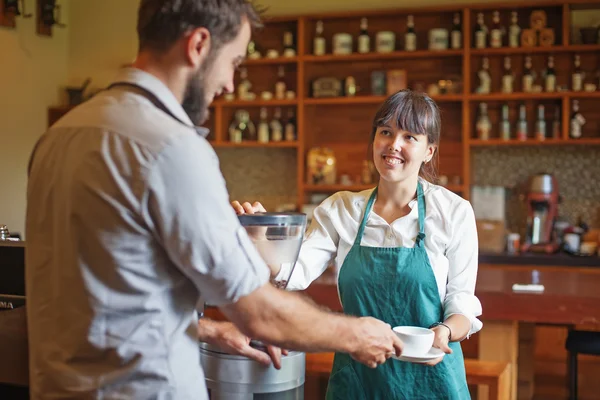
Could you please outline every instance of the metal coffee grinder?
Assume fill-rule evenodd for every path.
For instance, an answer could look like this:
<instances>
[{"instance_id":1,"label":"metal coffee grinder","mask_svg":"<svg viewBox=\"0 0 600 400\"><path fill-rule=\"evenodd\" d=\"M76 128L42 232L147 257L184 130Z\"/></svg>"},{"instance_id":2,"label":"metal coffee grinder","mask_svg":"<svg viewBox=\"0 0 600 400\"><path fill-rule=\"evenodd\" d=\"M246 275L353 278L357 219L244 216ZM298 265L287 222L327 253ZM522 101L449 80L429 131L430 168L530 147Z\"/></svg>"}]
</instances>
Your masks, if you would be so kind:
<instances>
[{"instance_id":1,"label":"metal coffee grinder","mask_svg":"<svg viewBox=\"0 0 600 400\"><path fill-rule=\"evenodd\" d=\"M522 251L528 251L550 253L555 253L558 249L558 243L554 240L553 235L554 222L558 214L558 206L559 200L558 185L555 177L549 174L538 174L531 177L529 184L528 192L526 196L527 210L527 237L525 242L522 247Z\"/></svg>"},{"instance_id":2,"label":"metal coffee grinder","mask_svg":"<svg viewBox=\"0 0 600 400\"><path fill-rule=\"evenodd\" d=\"M266 367L246 357L230 354L214 346L200 342L201 364L205 374L206 383L211 400L304 400L305 364L305 353L292 351L286 356L282 356L281 369L277 370L273 365ZM239 220L266 263L271 269L272 282L277 288L285 289L296 263L306 228L306 215L301 213L258 213L240 215ZM251 345L258 349L266 351L265 345L257 341L252 341Z\"/></svg>"}]
</instances>

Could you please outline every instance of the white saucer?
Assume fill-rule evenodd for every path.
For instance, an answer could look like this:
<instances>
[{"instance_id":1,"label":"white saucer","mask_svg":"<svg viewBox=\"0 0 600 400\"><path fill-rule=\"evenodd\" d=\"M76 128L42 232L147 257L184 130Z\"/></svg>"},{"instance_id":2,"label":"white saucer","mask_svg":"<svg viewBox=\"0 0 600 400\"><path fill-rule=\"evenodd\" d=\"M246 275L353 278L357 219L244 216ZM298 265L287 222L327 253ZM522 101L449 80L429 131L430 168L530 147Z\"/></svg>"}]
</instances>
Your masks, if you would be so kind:
<instances>
[{"instance_id":1,"label":"white saucer","mask_svg":"<svg viewBox=\"0 0 600 400\"><path fill-rule=\"evenodd\" d=\"M392 356L392 358L397 360L416 363L426 363L434 360L444 356L446 354L442 350L432 347L427 353L419 355L414 355L407 351L404 351L400 357Z\"/></svg>"}]
</instances>

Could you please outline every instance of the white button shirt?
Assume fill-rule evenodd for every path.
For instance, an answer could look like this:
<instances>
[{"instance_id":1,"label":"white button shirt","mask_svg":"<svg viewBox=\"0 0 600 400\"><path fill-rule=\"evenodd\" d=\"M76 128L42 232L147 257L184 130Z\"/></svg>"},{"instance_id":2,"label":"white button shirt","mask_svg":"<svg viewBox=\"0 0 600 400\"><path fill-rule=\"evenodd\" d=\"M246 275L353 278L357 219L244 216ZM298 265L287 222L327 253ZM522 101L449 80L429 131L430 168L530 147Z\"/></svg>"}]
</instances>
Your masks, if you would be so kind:
<instances>
[{"instance_id":1,"label":"white button shirt","mask_svg":"<svg viewBox=\"0 0 600 400\"><path fill-rule=\"evenodd\" d=\"M474 213L470 203L445 188L420 180L423 186L426 205L425 228L425 247L436 279L440 300L443 305L445 319L454 314L464 315L472 322L468 336L482 329L482 322L476 318L482 314L481 303L474 294L478 267L478 241ZM334 194L316 208L296 265L287 287L290 290L304 290L316 279L333 263L338 276L341 267L354 242L369 198L373 189L356 193L344 191ZM409 205L411 209L408 215L400 218L389 224L373 211L369 214L362 241L362 246L379 247L414 247L419 228L417 203L414 199Z\"/></svg>"}]
</instances>

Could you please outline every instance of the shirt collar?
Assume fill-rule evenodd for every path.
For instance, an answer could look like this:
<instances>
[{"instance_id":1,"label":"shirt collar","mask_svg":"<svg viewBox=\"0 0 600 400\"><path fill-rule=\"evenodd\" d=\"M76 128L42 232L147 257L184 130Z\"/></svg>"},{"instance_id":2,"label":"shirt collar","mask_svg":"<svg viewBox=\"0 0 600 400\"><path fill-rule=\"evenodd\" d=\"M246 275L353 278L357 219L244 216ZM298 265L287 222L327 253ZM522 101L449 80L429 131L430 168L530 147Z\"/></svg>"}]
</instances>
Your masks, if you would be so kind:
<instances>
[{"instance_id":1,"label":"shirt collar","mask_svg":"<svg viewBox=\"0 0 600 400\"><path fill-rule=\"evenodd\" d=\"M156 77L151 74L136 68L125 68L118 74L114 83L122 82L134 85L146 90L155 96L173 116L177 118L182 123L194 129L203 137L207 137L209 133L209 129L194 125L182 106L168 87Z\"/></svg>"}]
</instances>

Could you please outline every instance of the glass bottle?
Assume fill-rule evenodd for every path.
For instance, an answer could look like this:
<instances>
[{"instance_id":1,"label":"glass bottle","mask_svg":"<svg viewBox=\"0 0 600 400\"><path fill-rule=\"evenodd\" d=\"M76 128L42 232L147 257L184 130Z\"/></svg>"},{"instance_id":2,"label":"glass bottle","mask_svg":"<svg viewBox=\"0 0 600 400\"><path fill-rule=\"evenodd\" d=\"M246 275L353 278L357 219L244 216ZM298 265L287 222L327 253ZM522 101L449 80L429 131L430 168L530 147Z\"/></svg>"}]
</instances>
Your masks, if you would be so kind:
<instances>
[{"instance_id":1,"label":"glass bottle","mask_svg":"<svg viewBox=\"0 0 600 400\"><path fill-rule=\"evenodd\" d=\"M501 129L500 136L503 140L507 141L511 139L511 129L509 117L509 105L505 103L502 107L502 112Z\"/></svg>"},{"instance_id":2,"label":"glass bottle","mask_svg":"<svg viewBox=\"0 0 600 400\"><path fill-rule=\"evenodd\" d=\"M269 128L267 108L263 107L260 110L260 120L258 126L258 132L257 134L258 138L258 142L263 143L269 143Z\"/></svg>"},{"instance_id":3,"label":"glass bottle","mask_svg":"<svg viewBox=\"0 0 600 400\"><path fill-rule=\"evenodd\" d=\"M546 129L545 114L545 110L544 105L540 104L537 109L537 120L535 126L535 135L536 139L540 141L544 141L546 137Z\"/></svg>"},{"instance_id":4,"label":"glass bottle","mask_svg":"<svg viewBox=\"0 0 600 400\"><path fill-rule=\"evenodd\" d=\"M358 39L358 53L370 53L370 38L368 32L368 22L367 18L362 18L360 24L360 33Z\"/></svg>"},{"instance_id":5,"label":"glass bottle","mask_svg":"<svg viewBox=\"0 0 600 400\"><path fill-rule=\"evenodd\" d=\"M573 100L572 109L572 113L570 119L570 137L576 139L581 138L582 134L582 127L586 121L582 114L579 111L579 100Z\"/></svg>"},{"instance_id":6,"label":"glass bottle","mask_svg":"<svg viewBox=\"0 0 600 400\"><path fill-rule=\"evenodd\" d=\"M500 24L500 15L499 11L494 11L493 14L493 19L492 17L493 22L492 27L490 33L490 47L495 48L502 47L502 40L503 32L502 27Z\"/></svg>"},{"instance_id":7,"label":"glass bottle","mask_svg":"<svg viewBox=\"0 0 600 400\"><path fill-rule=\"evenodd\" d=\"M316 35L313 41L313 55L324 55L326 52L326 41L323 35L323 23L320 19L316 24Z\"/></svg>"},{"instance_id":8,"label":"glass bottle","mask_svg":"<svg viewBox=\"0 0 600 400\"><path fill-rule=\"evenodd\" d=\"M476 127L477 137L481 140L489 140L490 136L491 126L491 121L488 115L488 107L486 103L480 103L479 108L480 108L479 115L478 119L476 123Z\"/></svg>"},{"instance_id":9,"label":"glass bottle","mask_svg":"<svg viewBox=\"0 0 600 400\"><path fill-rule=\"evenodd\" d=\"M414 19L413 15L408 15L407 20L407 30L405 34L405 51L415 51L417 46L417 39L414 27Z\"/></svg>"},{"instance_id":10,"label":"glass bottle","mask_svg":"<svg viewBox=\"0 0 600 400\"><path fill-rule=\"evenodd\" d=\"M514 10L511 14L511 24L509 27L508 43L509 47L516 48L514 47L519 47L520 43L520 35L521 29L518 24L518 13Z\"/></svg>"},{"instance_id":11,"label":"glass bottle","mask_svg":"<svg viewBox=\"0 0 600 400\"><path fill-rule=\"evenodd\" d=\"M278 79L275 85L275 98L279 100L285 99L286 93L285 72L285 70L283 66L279 66L278 71Z\"/></svg>"},{"instance_id":12,"label":"glass bottle","mask_svg":"<svg viewBox=\"0 0 600 400\"><path fill-rule=\"evenodd\" d=\"M292 32L287 30L284 34L283 41L284 47L283 56L286 57L292 57L296 56L296 51L294 45L294 36Z\"/></svg>"},{"instance_id":13,"label":"glass bottle","mask_svg":"<svg viewBox=\"0 0 600 400\"><path fill-rule=\"evenodd\" d=\"M479 49L486 48L487 36L487 28L484 22L484 14L480 12L477 15L477 25L475 31L475 47Z\"/></svg>"},{"instance_id":14,"label":"glass bottle","mask_svg":"<svg viewBox=\"0 0 600 400\"><path fill-rule=\"evenodd\" d=\"M523 75L522 80L522 91L528 93L532 92L533 85L534 81L534 74L532 70L532 61L530 56L525 56L525 66Z\"/></svg>"},{"instance_id":15,"label":"glass bottle","mask_svg":"<svg viewBox=\"0 0 600 400\"><path fill-rule=\"evenodd\" d=\"M273 118L270 123L271 133L271 141L278 142L283 141L283 126L281 120L282 113L281 108L277 107L274 112Z\"/></svg>"},{"instance_id":16,"label":"glass bottle","mask_svg":"<svg viewBox=\"0 0 600 400\"><path fill-rule=\"evenodd\" d=\"M527 141L528 129L526 110L526 107L523 103L519 108L519 118L517 124L517 139L521 141Z\"/></svg>"},{"instance_id":17,"label":"glass bottle","mask_svg":"<svg viewBox=\"0 0 600 400\"><path fill-rule=\"evenodd\" d=\"M514 76L511 70L511 64L510 57L506 56L504 60L504 73L502 77L502 93L513 93L513 88Z\"/></svg>"},{"instance_id":18,"label":"glass bottle","mask_svg":"<svg viewBox=\"0 0 600 400\"><path fill-rule=\"evenodd\" d=\"M248 111L241 109L235 112L233 120L229 127L230 142L239 143L245 140L252 141L256 140L256 130L254 125L250 118Z\"/></svg>"},{"instance_id":19,"label":"glass bottle","mask_svg":"<svg viewBox=\"0 0 600 400\"><path fill-rule=\"evenodd\" d=\"M250 89L252 88L252 85L248 78L248 73L246 68L240 68L240 83L238 84L237 93L239 100L248 100L249 98Z\"/></svg>"},{"instance_id":20,"label":"glass bottle","mask_svg":"<svg viewBox=\"0 0 600 400\"><path fill-rule=\"evenodd\" d=\"M580 66L580 57L577 53L574 57L574 68L575 66L572 76L572 91L580 91L582 90L583 82L583 73Z\"/></svg>"},{"instance_id":21,"label":"glass bottle","mask_svg":"<svg viewBox=\"0 0 600 400\"><path fill-rule=\"evenodd\" d=\"M462 29L460 17L460 13L454 13L453 22L453 26L451 32L451 49L460 49L462 46Z\"/></svg>"},{"instance_id":22,"label":"glass bottle","mask_svg":"<svg viewBox=\"0 0 600 400\"><path fill-rule=\"evenodd\" d=\"M287 113L287 119L285 124L284 131L285 140L290 142L296 140L296 123L295 114L293 109L289 109Z\"/></svg>"},{"instance_id":23,"label":"glass bottle","mask_svg":"<svg viewBox=\"0 0 600 400\"><path fill-rule=\"evenodd\" d=\"M545 80L545 91L548 92L554 92L556 89L556 75L554 67L554 57L549 55L548 60L548 61Z\"/></svg>"},{"instance_id":24,"label":"glass bottle","mask_svg":"<svg viewBox=\"0 0 600 400\"><path fill-rule=\"evenodd\" d=\"M482 66L478 73L480 84L477 89L477 93L483 94L487 94L491 92L491 76L489 70L489 60L486 56L482 60Z\"/></svg>"}]
</instances>

